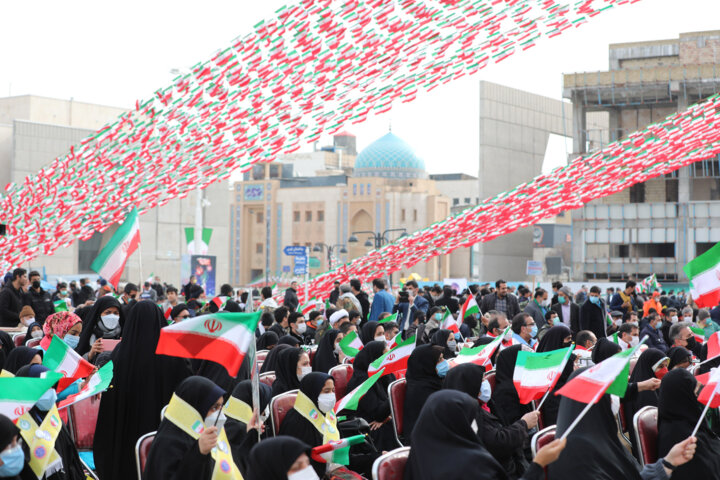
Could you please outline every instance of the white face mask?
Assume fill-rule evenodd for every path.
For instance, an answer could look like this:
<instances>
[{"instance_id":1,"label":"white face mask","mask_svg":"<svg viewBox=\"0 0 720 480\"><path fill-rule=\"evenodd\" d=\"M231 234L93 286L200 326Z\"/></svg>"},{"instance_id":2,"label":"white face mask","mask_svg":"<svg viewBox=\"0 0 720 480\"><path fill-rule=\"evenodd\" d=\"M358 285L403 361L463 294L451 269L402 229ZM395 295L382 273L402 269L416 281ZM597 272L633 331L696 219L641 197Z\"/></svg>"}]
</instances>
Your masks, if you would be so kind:
<instances>
[{"instance_id":1,"label":"white face mask","mask_svg":"<svg viewBox=\"0 0 720 480\"><path fill-rule=\"evenodd\" d=\"M492 392L492 388L488 380L483 380L480 393L478 397L481 402L486 403L490 400Z\"/></svg>"},{"instance_id":2,"label":"white face mask","mask_svg":"<svg viewBox=\"0 0 720 480\"><path fill-rule=\"evenodd\" d=\"M25 326L28 327L33 323L35 322L35 318L33 316L22 321Z\"/></svg>"},{"instance_id":3,"label":"white face mask","mask_svg":"<svg viewBox=\"0 0 720 480\"><path fill-rule=\"evenodd\" d=\"M541 304L543 307L548 307L550 304L550 300L548 299L546 299L542 301Z\"/></svg>"},{"instance_id":4,"label":"white face mask","mask_svg":"<svg viewBox=\"0 0 720 480\"><path fill-rule=\"evenodd\" d=\"M447 342L447 348L454 352L457 347L457 342L454 340L452 340Z\"/></svg>"},{"instance_id":5,"label":"white face mask","mask_svg":"<svg viewBox=\"0 0 720 480\"><path fill-rule=\"evenodd\" d=\"M334 349L335 354L339 355L341 352L342 351L339 343L337 344L335 344L335 348Z\"/></svg>"},{"instance_id":6,"label":"white face mask","mask_svg":"<svg viewBox=\"0 0 720 480\"><path fill-rule=\"evenodd\" d=\"M38 339L43 337L43 332L40 330L36 330L31 333L31 337L35 339Z\"/></svg>"},{"instance_id":7,"label":"white face mask","mask_svg":"<svg viewBox=\"0 0 720 480\"><path fill-rule=\"evenodd\" d=\"M320 480L316 473L312 465L308 465L307 467L301 470L288 475L288 480Z\"/></svg>"},{"instance_id":8,"label":"white face mask","mask_svg":"<svg viewBox=\"0 0 720 480\"><path fill-rule=\"evenodd\" d=\"M319 395L318 400L318 407L323 413L327 413L331 411L334 407L336 402L336 397L334 393L324 393Z\"/></svg>"},{"instance_id":9,"label":"white face mask","mask_svg":"<svg viewBox=\"0 0 720 480\"><path fill-rule=\"evenodd\" d=\"M306 328L307 328L305 323L301 323L296 325L296 329L297 333L302 335L303 334L306 332Z\"/></svg>"},{"instance_id":10,"label":"white face mask","mask_svg":"<svg viewBox=\"0 0 720 480\"><path fill-rule=\"evenodd\" d=\"M633 347L637 346L639 342L639 336L632 336L631 343L630 341L630 346Z\"/></svg>"},{"instance_id":11,"label":"white face mask","mask_svg":"<svg viewBox=\"0 0 720 480\"><path fill-rule=\"evenodd\" d=\"M692 315L688 316L685 316L684 319L685 322L692 322Z\"/></svg>"},{"instance_id":12,"label":"white face mask","mask_svg":"<svg viewBox=\"0 0 720 480\"><path fill-rule=\"evenodd\" d=\"M109 330L114 330L118 326L119 322L119 315L113 314L109 314L101 316L101 320L105 327Z\"/></svg>"},{"instance_id":13,"label":"white face mask","mask_svg":"<svg viewBox=\"0 0 720 480\"><path fill-rule=\"evenodd\" d=\"M207 428L214 426L218 427L218 432L222 430L226 421L226 416L222 413L222 409L220 409L206 417L204 423Z\"/></svg>"},{"instance_id":14,"label":"white face mask","mask_svg":"<svg viewBox=\"0 0 720 480\"><path fill-rule=\"evenodd\" d=\"M379 335L373 338L375 339L373 340L377 341L381 341L385 342L386 340L384 335Z\"/></svg>"},{"instance_id":15,"label":"white face mask","mask_svg":"<svg viewBox=\"0 0 720 480\"><path fill-rule=\"evenodd\" d=\"M307 366L305 367L300 367L301 369L301 373L297 375L299 381L300 380L301 381L304 377L305 376L312 372L312 368L311 366Z\"/></svg>"}]
</instances>

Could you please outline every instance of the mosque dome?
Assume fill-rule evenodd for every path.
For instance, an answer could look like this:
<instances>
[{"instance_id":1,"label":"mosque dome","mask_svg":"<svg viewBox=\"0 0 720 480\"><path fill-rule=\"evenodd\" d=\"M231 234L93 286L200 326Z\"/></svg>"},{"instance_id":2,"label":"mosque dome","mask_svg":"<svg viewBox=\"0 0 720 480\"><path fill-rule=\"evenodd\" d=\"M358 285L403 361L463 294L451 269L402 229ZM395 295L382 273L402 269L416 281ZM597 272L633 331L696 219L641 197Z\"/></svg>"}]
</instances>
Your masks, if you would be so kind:
<instances>
[{"instance_id":1,"label":"mosque dome","mask_svg":"<svg viewBox=\"0 0 720 480\"><path fill-rule=\"evenodd\" d=\"M359 153L355 161L354 172L354 177L379 177L399 179L416 178L427 178L424 161L417 156L410 145L390 132L372 143Z\"/></svg>"}]
</instances>

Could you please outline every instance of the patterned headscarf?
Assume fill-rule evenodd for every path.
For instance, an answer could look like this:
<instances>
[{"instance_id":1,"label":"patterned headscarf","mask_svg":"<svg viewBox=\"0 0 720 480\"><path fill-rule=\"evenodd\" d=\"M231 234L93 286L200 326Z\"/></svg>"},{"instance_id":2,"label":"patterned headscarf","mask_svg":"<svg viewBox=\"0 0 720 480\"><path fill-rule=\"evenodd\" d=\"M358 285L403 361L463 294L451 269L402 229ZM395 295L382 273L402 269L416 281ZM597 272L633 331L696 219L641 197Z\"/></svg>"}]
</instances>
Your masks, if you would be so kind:
<instances>
[{"instance_id":1,"label":"patterned headscarf","mask_svg":"<svg viewBox=\"0 0 720 480\"><path fill-rule=\"evenodd\" d=\"M82 319L74 313L66 311L51 314L46 320L43 326L43 331L45 335L40 343L46 343L49 347L49 343L52 339L53 335L57 335L62 338L66 335L69 330L76 324L82 322Z\"/></svg>"}]
</instances>

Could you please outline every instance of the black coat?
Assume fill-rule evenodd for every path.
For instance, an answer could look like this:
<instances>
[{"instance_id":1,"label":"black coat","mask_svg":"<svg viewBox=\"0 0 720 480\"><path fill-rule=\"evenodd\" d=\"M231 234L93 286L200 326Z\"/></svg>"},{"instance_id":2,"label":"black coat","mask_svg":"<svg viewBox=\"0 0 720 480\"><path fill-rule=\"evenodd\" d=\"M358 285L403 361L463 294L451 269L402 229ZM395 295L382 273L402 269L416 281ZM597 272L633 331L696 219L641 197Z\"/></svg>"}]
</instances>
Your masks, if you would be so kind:
<instances>
[{"instance_id":1,"label":"black coat","mask_svg":"<svg viewBox=\"0 0 720 480\"><path fill-rule=\"evenodd\" d=\"M437 374L436 365L442 353L442 348L431 345L420 345L414 349L408 360L408 366L406 374L407 388L404 404L403 427L403 435L406 440L410 438L413 428L428 397L433 393L441 389L443 380Z\"/></svg>"},{"instance_id":2,"label":"black coat","mask_svg":"<svg viewBox=\"0 0 720 480\"><path fill-rule=\"evenodd\" d=\"M507 307L506 316L510 322L514 316L520 313L520 309L517 298L509 292L506 296L506 303ZM491 310L496 310L495 306L497 299L497 293L493 292L492 294L485 295L482 300L480 307L481 312L485 313Z\"/></svg>"},{"instance_id":3,"label":"black coat","mask_svg":"<svg viewBox=\"0 0 720 480\"><path fill-rule=\"evenodd\" d=\"M299 304L297 293L293 288L288 288L285 292L284 301L283 305L287 308L292 312L296 311Z\"/></svg>"},{"instance_id":4,"label":"black coat","mask_svg":"<svg viewBox=\"0 0 720 480\"><path fill-rule=\"evenodd\" d=\"M606 321L604 303L599 306L588 300L580 306L579 326L579 330L588 330L594 333L598 339L607 336L605 327Z\"/></svg>"},{"instance_id":5,"label":"black coat","mask_svg":"<svg viewBox=\"0 0 720 480\"><path fill-rule=\"evenodd\" d=\"M658 406L658 391L646 391L638 392L633 398L623 398L623 410L625 418L625 423L628 429L628 433L632 441L632 447L634 452L638 451L634 434L633 417L640 409L646 406ZM661 351L653 348L649 348L640 355L636 364L630 377L631 382L637 383L656 377L652 367L666 355Z\"/></svg>"},{"instance_id":6,"label":"black coat","mask_svg":"<svg viewBox=\"0 0 720 480\"><path fill-rule=\"evenodd\" d=\"M580 318L580 307L572 301L570 304L570 325L569 327L574 338L580 328L579 316ZM552 304L551 310L558 314L558 322L563 322L562 313L562 305L558 303Z\"/></svg>"},{"instance_id":7,"label":"black coat","mask_svg":"<svg viewBox=\"0 0 720 480\"><path fill-rule=\"evenodd\" d=\"M31 288L25 294L25 305L29 305L33 310L35 314L35 320L42 325L48 316L54 313L54 306L49 293L41 288L39 292L37 292Z\"/></svg>"},{"instance_id":8,"label":"black coat","mask_svg":"<svg viewBox=\"0 0 720 480\"><path fill-rule=\"evenodd\" d=\"M519 397L513 381L513 376L517 355L521 349L521 345L514 345L503 350L498 354L496 366L496 382L495 389L492 394L493 401L490 406L492 413L502 420L503 424L508 426L516 422L524 415L532 411L531 404L524 405L519 403Z\"/></svg>"},{"instance_id":9,"label":"black coat","mask_svg":"<svg viewBox=\"0 0 720 480\"><path fill-rule=\"evenodd\" d=\"M10 282L0 290L0 327L17 327L20 322L19 313L24 303L23 300L23 294L20 290L16 290Z\"/></svg>"},{"instance_id":10,"label":"black coat","mask_svg":"<svg viewBox=\"0 0 720 480\"><path fill-rule=\"evenodd\" d=\"M370 303L369 298L367 293L362 291L355 295L361 306L362 312L361 312L361 317L363 321L367 321L370 309Z\"/></svg>"}]
</instances>

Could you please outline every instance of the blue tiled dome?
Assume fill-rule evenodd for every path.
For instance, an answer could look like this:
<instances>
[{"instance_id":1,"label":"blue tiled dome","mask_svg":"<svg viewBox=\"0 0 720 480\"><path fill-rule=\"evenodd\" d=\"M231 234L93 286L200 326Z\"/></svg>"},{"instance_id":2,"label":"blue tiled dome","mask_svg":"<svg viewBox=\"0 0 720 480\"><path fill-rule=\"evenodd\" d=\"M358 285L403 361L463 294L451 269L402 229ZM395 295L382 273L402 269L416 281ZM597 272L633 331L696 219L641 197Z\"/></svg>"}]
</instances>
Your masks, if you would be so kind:
<instances>
[{"instance_id":1,"label":"blue tiled dome","mask_svg":"<svg viewBox=\"0 0 720 480\"><path fill-rule=\"evenodd\" d=\"M418 157L407 143L390 132L368 146L356 158L353 176L362 177L409 178L426 178L425 163Z\"/></svg>"}]
</instances>

